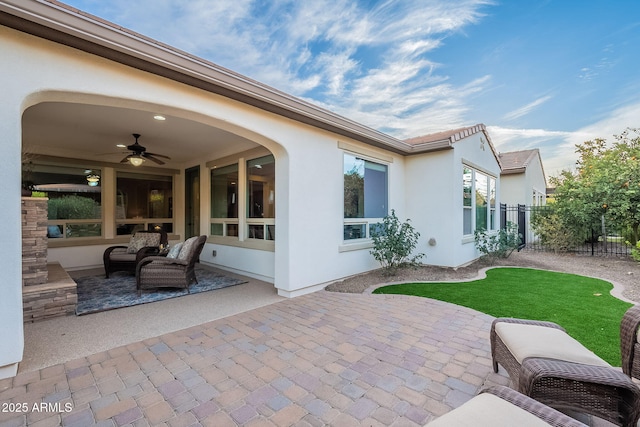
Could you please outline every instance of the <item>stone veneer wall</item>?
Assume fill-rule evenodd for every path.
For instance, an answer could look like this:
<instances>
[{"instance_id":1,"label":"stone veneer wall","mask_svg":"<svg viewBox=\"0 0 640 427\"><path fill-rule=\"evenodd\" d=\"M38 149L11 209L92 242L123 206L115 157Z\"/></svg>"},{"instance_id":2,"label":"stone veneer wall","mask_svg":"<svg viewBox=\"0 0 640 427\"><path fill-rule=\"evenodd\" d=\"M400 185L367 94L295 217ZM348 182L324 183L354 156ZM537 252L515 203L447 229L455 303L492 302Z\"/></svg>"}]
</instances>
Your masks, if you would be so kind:
<instances>
[{"instance_id":1,"label":"stone veneer wall","mask_svg":"<svg viewBox=\"0 0 640 427\"><path fill-rule=\"evenodd\" d=\"M29 323L54 317L70 315L74 314L77 301L77 285L58 263L47 264L47 258L48 242L47 238L48 198L42 198L22 197L22 235L23 247L22 261L23 319L25 323Z\"/></svg>"},{"instance_id":2,"label":"stone veneer wall","mask_svg":"<svg viewBox=\"0 0 640 427\"><path fill-rule=\"evenodd\" d=\"M47 261L48 239L47 241L48 198L44 198L22 197L22 275L23 287L47 283L48 279Z\"/></svg>"}]
</instances>

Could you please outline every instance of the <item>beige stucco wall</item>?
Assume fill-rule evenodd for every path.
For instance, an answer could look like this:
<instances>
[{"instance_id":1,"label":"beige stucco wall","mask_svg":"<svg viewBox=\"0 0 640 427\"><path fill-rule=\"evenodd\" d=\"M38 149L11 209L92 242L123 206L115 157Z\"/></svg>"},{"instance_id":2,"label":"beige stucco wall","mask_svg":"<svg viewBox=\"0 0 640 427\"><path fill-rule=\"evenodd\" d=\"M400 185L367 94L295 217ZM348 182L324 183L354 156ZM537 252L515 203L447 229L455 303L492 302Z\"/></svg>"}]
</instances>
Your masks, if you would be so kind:
<instances>
[{"instance_id":1,"label":"beige stucco wall","mask_svg":"<svg viewBox=\"0 0 640 427\"><path fill-rule=\"evenodd\" d=\"M478 258L481 254L475 247L474 239L463 235L463 210L462 206L463 168L465 164L496 178L496 193L500 195L500 167L483 133L479 132L453 144L453 149L407 157L406 191L407 216L411 219L414 226L421 234L418 250L426 255L425 263L435 265L457 267L468 263Z\"/></svg>"}]
</instances>

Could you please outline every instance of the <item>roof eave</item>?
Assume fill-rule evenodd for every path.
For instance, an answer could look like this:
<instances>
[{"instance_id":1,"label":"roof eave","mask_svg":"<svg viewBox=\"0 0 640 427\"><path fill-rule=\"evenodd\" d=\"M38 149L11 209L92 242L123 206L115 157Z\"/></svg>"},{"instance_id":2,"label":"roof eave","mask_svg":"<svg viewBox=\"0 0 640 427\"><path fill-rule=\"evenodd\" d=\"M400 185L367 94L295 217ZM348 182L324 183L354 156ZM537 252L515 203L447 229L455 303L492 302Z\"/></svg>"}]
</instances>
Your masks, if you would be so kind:
<instances>
[{"instance_id":1,"label":"roof eave","mask_svg":"<svg viewBox=\"0 0 640 427\"><path fill-rule=\"evenodd\" d=\"M502 170L501 175L519 174L527 172L526 171L526 167L523 167L519 168L513 168Z\"/></svg>"},{"instance_id":2,"label":"roof eave","mask_svg":"<svg viewBox=\"0 0 640 427\"><path fill-rule=\"evenodd\" d=\"M453 145L450 139L442 139L442 140L426 142L426 143L415 144L411 145L411 148L409 154L416 154L432 152L445 150L449 149L453 149Z\"/></svg>"}]
</instances>

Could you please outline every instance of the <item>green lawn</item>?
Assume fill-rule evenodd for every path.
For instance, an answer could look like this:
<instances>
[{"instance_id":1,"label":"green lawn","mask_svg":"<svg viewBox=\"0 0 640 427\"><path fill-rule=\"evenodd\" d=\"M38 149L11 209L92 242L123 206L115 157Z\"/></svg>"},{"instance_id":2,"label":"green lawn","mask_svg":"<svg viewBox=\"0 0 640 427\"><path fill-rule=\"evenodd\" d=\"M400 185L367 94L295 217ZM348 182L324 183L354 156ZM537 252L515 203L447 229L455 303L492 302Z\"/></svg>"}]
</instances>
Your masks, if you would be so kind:
<instances>
[{"instance_id":1,"label":"green lawn","mask_svg":"<svg viewBox=\"0 0 640 427\"><path fill-rule=\"evenodd\" d=\"M416 283L386 286L375 290L374 293L413 295L441 300L468 307L488 314L495 317L511 317L552 321L564 327L567 332L612 365L617 366L621 365L619 330L622 316L631 305L610 295L612 284L603 280L570 274L523 268L496 268L487 271L487 278L475 281L454 283Z\"/></svg>"}]
</instances>

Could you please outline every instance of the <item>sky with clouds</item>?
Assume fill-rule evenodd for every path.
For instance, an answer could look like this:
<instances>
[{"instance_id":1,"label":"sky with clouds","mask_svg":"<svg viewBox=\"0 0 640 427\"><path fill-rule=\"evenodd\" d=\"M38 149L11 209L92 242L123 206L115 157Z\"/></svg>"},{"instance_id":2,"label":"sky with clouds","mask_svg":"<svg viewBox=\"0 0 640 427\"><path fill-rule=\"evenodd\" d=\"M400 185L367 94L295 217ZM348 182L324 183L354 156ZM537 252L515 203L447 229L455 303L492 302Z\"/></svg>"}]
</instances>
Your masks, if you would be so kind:
<instances>
[{"instance_id":1,"label":"sky with clouds","mask_svg":"<svg viewBox=\"0 0 640 427\"><path fill-rule=\"evenodd\" d=\"M329 0L325 1L277 0L64 0L68 4L198 56L401 139L482 123L486 125L496 149L502 152L539 148L547 175L556 175L561 170L575 167L575 144L599 137L610 141L628 127L640 127L640 54L640 0Z\"/></svg>"}]
</instances>

